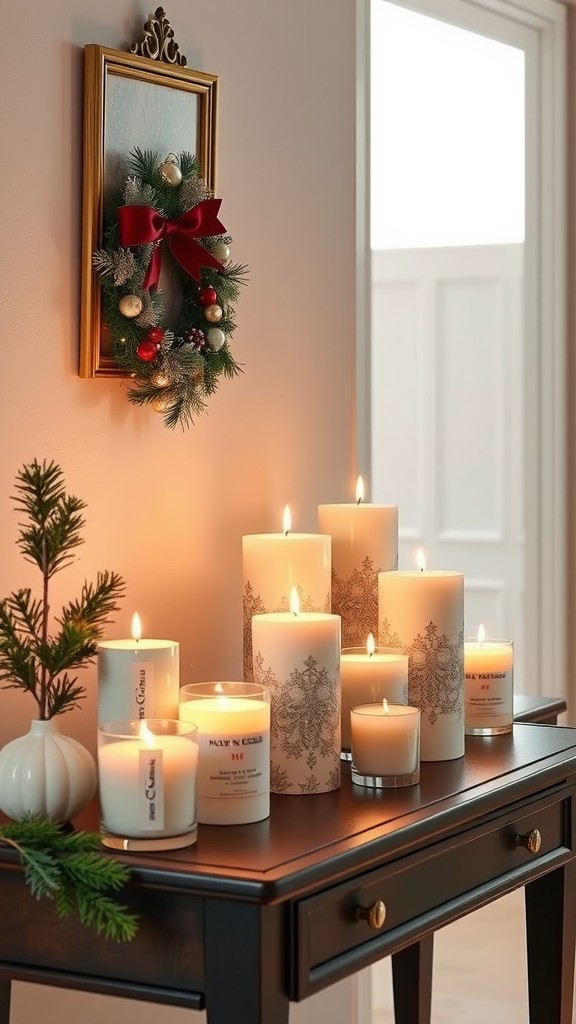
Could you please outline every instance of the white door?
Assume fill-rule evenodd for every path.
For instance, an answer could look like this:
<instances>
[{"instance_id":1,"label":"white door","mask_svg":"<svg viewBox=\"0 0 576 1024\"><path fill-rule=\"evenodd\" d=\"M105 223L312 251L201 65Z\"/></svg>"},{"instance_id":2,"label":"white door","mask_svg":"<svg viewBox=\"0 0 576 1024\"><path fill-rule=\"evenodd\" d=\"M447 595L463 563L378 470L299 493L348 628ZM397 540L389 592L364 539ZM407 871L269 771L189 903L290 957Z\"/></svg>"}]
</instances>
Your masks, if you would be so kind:
<instances>
[{"instance_id":1,"label":"white door","mask_svg":"<svg viewBox=\"0 0 576 1024\"><path fill-rule=\"evenodd\" d=\"M517 190L525 210L525 244L511 225L491 239L490 208L482 209L484 186L462 195L478 209L476 236L448 238L442 245L419 240L417 230L402 249L376 247L363 279L360 258L359 286L370 282L366 302L372 318L359 314L359 336L371 336L371 343L359 351L358 399L359 465L372 481L371 499L400 505L400 564L411 568L416 547L425 547L431 567L462 570L466 579L466 623L469 636L483 620L492 634L513 638L516 646L516 689L525 693L564 694L564 426L563 219L563 9L549 0L528 0L514 5L496 0L412 0L391 5L385 0L372 0L373 8L386 4L405 16L432 15L451 31L452 58L463 54L472 32L486 44L486 104L500 54L522 58L525 85L517 116L526 112L525 154L518 172ZM434 127L435 109L431 107L419 130L428 135L429 155L405 164L403 172L413 191L413 205L436 200L429 190L432 165L438 161L442 132ZM452 89L443 105L455 108L454 133L467 148L471 177L485 150L473 153L474 133L468 130L478 110L461 111L467 68L456 61ZM425 107L439 73L420 74L417 54L406 52L406 62L415 61L413 77L405 79ZM411 123L397 125L392 159L402 169L402 157L411 150ZM372 204L389 202L400 209L396 191L380 194L378 177L369 186ZM506 186L511 161L503 159L494 184ZM367 249L368 224L360 215L360 252ZM391 88L386 103L400 108L401 95ZM456 226L468 218L465 210L450 213ZM454 204L463 202L455 180L451 185ZM479 124L477 134L489 138L490 126ZM502 105L519 100L502 94ZM507 152L508 139L503 137L500 151ZM486 174L498 164L493 158Z\"/></svg>"}]
</instances>

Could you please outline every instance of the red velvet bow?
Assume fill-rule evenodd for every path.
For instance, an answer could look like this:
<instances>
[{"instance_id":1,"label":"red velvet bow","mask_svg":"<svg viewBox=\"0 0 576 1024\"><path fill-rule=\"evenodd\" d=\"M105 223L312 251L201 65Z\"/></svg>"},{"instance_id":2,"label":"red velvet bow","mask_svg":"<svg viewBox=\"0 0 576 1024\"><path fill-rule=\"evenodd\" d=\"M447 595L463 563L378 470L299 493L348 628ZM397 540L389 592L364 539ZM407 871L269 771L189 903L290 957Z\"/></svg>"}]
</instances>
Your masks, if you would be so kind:
<instances>
[{"instance_id":1,"label":"red velvet bow","mask_svg":"<svg viewBox=\"0 0 576 1024\"><path fill-rule=\"evenodd\" d=\"M135 205L122 206L118 210L118 217L120 244L127 247L162 241L166 237L172 254L188 274L196 280L200 281L200 268L204 265L221 271L224 265L196 241L196 237L224 234L226 230L217 217L222 199L205 199L175 220L170 220L151 207ZM143 284L144 290L157 285L160 276L161 262L161 247L155 244Z\"/></svg>"}]
</instances>

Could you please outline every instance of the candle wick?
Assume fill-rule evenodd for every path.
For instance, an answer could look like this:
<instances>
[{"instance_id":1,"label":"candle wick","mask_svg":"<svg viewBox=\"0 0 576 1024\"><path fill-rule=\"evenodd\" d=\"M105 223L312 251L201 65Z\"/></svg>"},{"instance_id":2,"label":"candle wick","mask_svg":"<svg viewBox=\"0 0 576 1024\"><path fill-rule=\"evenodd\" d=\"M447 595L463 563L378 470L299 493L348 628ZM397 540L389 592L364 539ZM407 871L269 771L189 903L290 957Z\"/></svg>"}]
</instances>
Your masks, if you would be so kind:
<instances>
[{"instance_id":1,"label":"candle wick","mask_svg":"<svg viewBox=\"0 0 576 1024\"><path fill-rule=\"evenodd\" d=\"M359 507L360 503L361 505L362 499L360 496L357 500L357 504Z\"/></svg>"},{"instance_id":2,"label":"candle wick","mask_svg":"<svg viewBox=\"0 0 576 1024\"><path fill-rule=\"evenodd\" d=\"M285 536L287 537L289 533L289 531L287 528L284 533L284 537Z\"/></svg>"}]
</instances>

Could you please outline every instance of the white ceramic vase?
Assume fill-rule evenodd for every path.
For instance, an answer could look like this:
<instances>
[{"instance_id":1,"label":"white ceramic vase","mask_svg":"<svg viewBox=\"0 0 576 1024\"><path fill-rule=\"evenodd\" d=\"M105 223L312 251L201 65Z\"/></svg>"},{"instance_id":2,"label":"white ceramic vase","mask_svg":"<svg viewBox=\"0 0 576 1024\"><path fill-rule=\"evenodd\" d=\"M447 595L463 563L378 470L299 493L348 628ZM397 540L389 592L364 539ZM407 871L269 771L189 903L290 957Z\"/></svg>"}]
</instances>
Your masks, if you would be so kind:
<instances>
[{"instance_id":1,"label":"white ceramic vase","mask_svg":"<svg viewBox=\"0 0 576 1024\"><path fill-rule=\"evenodd\" d=\"M97 772L95 760L86 748L77 741L62 734L55 719L45 721L33 720L29 733L6 744L0 752L0 810L15 821L30 815L40 816L63 822L69 821L87 805L95 793L97 782Z\"/></svg>"}]
</instances>

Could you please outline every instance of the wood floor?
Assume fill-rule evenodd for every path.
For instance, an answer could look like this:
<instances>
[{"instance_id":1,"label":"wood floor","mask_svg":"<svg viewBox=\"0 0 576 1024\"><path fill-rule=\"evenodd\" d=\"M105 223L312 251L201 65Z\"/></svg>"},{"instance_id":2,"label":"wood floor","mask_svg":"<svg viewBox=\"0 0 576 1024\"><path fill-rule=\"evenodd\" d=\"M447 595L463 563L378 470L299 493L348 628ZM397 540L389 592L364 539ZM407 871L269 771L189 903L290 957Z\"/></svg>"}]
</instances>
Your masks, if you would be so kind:
<instances>
[{"instance_id":1,"label":"wood floor","mask_svg":"<svg viewBox=\"0 0 576 1024\"><path fill-rule=\"evenodd\" d=\"M524 931L523 889L439 931L435 938L432 1024L528 1024ZM372 1024L393 1024L390 965L386 961L372 970Z\"/></svg>"}]
</instances>

